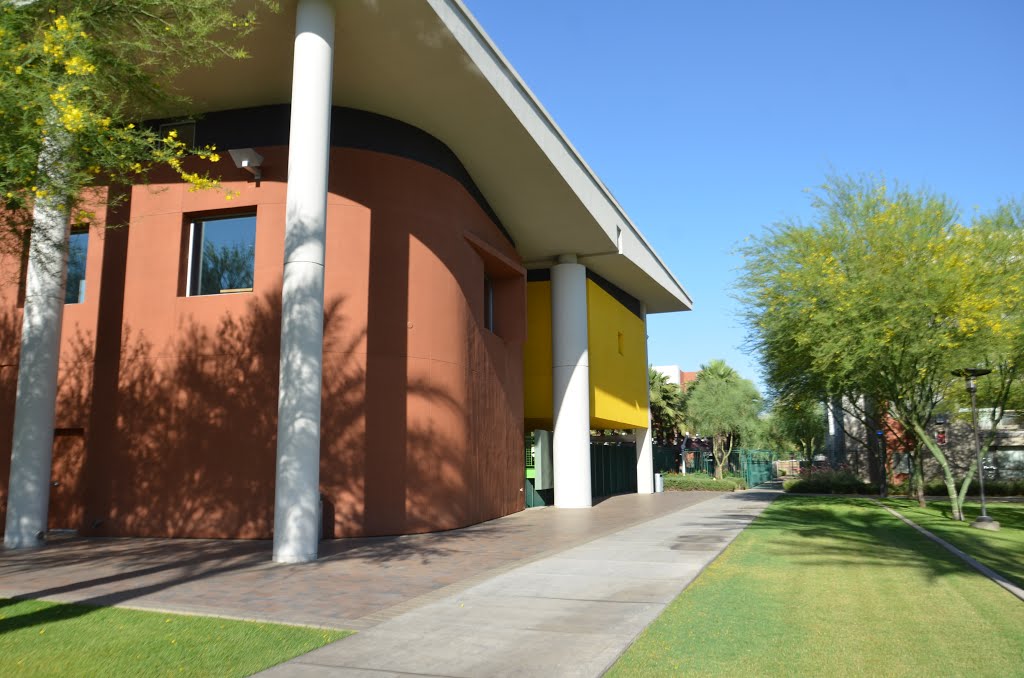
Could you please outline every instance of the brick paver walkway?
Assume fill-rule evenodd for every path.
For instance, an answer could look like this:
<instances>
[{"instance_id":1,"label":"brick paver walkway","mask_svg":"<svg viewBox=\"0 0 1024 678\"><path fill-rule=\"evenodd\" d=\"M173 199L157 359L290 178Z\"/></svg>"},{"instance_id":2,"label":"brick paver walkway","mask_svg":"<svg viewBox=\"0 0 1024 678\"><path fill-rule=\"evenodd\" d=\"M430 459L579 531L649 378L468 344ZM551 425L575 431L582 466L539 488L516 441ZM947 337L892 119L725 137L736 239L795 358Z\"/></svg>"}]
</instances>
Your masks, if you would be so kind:
<instances>
[{"instance_id":1,"label":"brick paver walkway","mask_svg":"<svg viewBox=\"0 0 1024 678\"><path fill-rule=\"evenodd\" d=\"M0 551L0 597L18 596L103 605L114 605L363 630L506 571L721 495L714 493L667 493L652 495L624 495L606 499L590 510L533 509L464 529L424 535L336 540L321 544L321 557L315 564L283 565L271 563L271 543L265 541L172 540L166 539L67 539L38 550Z\"/></svg>"}]
</instances>

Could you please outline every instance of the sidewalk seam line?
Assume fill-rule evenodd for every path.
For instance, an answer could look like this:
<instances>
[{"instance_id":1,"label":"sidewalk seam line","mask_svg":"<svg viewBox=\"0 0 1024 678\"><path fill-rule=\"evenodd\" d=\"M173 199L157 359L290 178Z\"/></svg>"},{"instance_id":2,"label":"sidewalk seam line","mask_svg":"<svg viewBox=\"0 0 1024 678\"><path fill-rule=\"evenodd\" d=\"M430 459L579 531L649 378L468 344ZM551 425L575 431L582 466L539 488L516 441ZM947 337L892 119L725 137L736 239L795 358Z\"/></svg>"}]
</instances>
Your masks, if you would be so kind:
<instances>
[{"instance_id":1,"label":"sidewalk seam line","mask_svg":"<svg viewBox=\"0 0 1024 678\"><path fill-rule=\"evenodd\" d=\"M932 541L940 545L988 578L999 585L1022 601L1024 601L1024 590L1012 583L1001 574L978 561L963 551L907 518L895 510L876 499L870 500L880 506L903 522L916 530Z\"/></svg>"},{"instance_id":2,"label":"sidewalk seam line","mask_svg":"<svg viewBox=\"0 0 1024 678\"><path fill-rule=\"evenodd\" d=\"M332 669L354 669L359 671L363 671L393 675L410 676L419 676L425 678L458 678L460 677L447 674L410 672L390 669L382 669L350 665L337 665L305 661L299 661L298 658L269 668L268 670L289 664L298 664L313 667Z\"/></svg>"}]
</instances>

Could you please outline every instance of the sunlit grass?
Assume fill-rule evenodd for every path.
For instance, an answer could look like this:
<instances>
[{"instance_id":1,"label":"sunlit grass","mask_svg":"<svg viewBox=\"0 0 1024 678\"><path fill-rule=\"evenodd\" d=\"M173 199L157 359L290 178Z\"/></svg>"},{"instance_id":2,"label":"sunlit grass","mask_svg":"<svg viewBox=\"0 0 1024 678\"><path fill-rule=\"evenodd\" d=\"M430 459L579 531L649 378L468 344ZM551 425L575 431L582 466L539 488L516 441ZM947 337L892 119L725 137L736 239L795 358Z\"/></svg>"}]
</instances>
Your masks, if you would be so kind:
<instances>
[{"instance_id":1,"label":"sunlit grass","mask_svg":"<svg viewBox=\"0 0 1024 678\"><path fill-rule=\"evenodd\" d=\"M965 522L952 521L949 501L928 502L926 509L919 508L916 501L900 500L890 500L886 502L909 519L982 562L1024 588L1024 503L1015 503L996 501L987 503L987 514L1001 524L1000 531L990 531L973 528L969 524L980 515L980 504L976 502L965 503Z\"/></svg>"},{"instance_id":2,"label":"sunlit grass","mask_svg":"<svg viewBox=\"0 0 1024 678\"><path fill-rule=\"evenodd\" d=\"M166 614L117 608L0 599L0 676L174 676L247 676L346 636L350 632L205 617Z\"/></svg>"},{"instance_id":3,"label":"sunlit grass","mask_svg":"<svg viewBox=\"0 0 1024 678\"><path fill-rule=\"evenodd\" d=\"M1008 677L1024 675L1024 603L868 500L808 497L783 497L770 506L639 638L612 669L609 676L915 676L948 675Z\"/></svg>"}]
</instances>

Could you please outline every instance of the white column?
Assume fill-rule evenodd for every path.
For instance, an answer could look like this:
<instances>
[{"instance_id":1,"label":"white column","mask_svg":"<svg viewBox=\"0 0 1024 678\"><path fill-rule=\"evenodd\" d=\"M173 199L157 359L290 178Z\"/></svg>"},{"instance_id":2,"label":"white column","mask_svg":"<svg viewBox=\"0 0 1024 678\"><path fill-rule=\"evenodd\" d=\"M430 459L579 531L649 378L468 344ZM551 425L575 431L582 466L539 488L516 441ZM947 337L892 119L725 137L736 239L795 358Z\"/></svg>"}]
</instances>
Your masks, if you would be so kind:
<instances>
[{"instance_id":1,"label":"white column","mask_svg":"<svg viewBox=\"0 0 1024 678\"><path fill-rule=\"evenodd\" d=\"M42 546L47 524L60 345L63 315L69 218L68 209L54 196L56 191L48 197L39 198L35 204L30 242L18 372L4 544L8 549ZM45 140L39 163L40 175L59 190L64 178L60 164L64 154L60 135Z\"/></svg>"},{"instance_id":2,"label":"white column","mask_svg":"<svg viewBox=\"0 0 1024 678\"><path fill-rule=\"evenodd\" d=\"M332 3L326 0L299 0L297 7L289 149L282 304L281 348L273 558L277 562L305 562L317 559L319 536L319 475L324 286L324 264L335 15Z\"/></svg>"},{"instance_id":3,"label":"white column","mask_svg":"<svg viewBox=\"0 0 1024 678\"><path fill-rule=\"evenodd\" d=\"M646 305L641 305L641 319L643 323L644 339L644 377L648 427L635 429L637 460L636 470L637 476L637 490L639 494L647 494L655 492L653 464L653 444L651 430L651 417L649 397L649 377L647 347L647 336Z\"/></svg>"},{"instance_id":4,"label":"white column","mask_svg":"<svg viewBox=\"0 0 1024 678\"><path fill-rule=\"evenodd\" d=\"M592 506L590 467L590 397L587 319L586 268L577 263L575 255L561 255L551 270L552 345L554 426L553 441L553 457L555 506L561 508L582 508Z\"/></svg>"}]
</instances>

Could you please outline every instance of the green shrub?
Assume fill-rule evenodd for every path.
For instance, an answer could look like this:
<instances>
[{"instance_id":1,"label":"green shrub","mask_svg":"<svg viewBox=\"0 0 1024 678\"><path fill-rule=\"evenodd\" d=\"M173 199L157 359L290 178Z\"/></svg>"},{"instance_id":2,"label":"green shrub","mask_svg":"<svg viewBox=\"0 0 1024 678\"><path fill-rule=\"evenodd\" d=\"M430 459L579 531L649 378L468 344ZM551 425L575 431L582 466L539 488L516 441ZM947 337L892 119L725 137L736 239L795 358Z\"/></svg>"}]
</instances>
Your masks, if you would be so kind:
<instances>
[{"instance_id":1,"label":"green shrub","mask_svg":"<svg viewBox=\"0 0 1024 678\"><path fill-rule=\"evenodd\" d=\"M685 475L673 473L663 474L664 488L668 491L722 491L729 492L739 489L745 489L745 484L741 478L727 477L719 481L706 474L700 473L693 473Z\"/></svg>"},{"instance_id":2,"label":"green shrub","mask_svg":"<svg viewBox=\"0 0 1024 678\"><path fill-rule=\"evenodd\" d=\"M1001 497L1008 496L1024 496L1024 479L1017 480L985 480L985 496ZM925 495L945 497L949 495L946 486L942 480L936 480L925 483ZM976 496L980 495L980 486L976 478L971 483L967 495ZM957 480L957 491L959 492L962 479Z\"/></svg>"},{"instance_id":3,"label":"green shrub","mask_svg":"<svg viewBox=\"0 0 1024 678\"><path fill-rule=\"evenodd\" d=\"M785 480L783 484L783 491L797 493L826 494L875 494L877 490L872 486L862 481L857 475L847 470L817 469L803 469L799 477Z\"/></svg>"}]
</instances>

